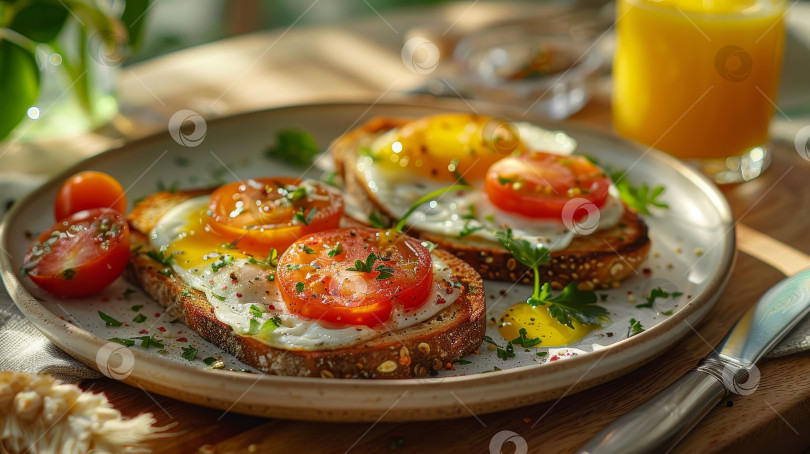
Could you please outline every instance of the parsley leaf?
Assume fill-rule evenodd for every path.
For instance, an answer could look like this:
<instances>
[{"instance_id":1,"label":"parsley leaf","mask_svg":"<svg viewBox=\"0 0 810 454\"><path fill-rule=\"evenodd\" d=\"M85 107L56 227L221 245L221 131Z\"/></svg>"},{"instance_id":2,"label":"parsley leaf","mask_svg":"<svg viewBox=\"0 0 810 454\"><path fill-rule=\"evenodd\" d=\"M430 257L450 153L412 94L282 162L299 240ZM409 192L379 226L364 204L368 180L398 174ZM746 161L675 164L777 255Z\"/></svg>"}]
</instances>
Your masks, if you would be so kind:
<instances>
[{"instance_id":1,"label":"parsley leaf","mask_svg":"<svg viewBox=\"0 0 810 454\"><path fill-rule=\"evenodd\" d=\"M109 327L114 326L112 327L122 326L122 322L119 321L115 319L109 315L101 311L98 311L98 314L103 321L105 321L105 326Z\"/></svg>"},{"instance_id":2,"label":"parsley leaf","mask_svg":"<svg viewBox=\"0 0 810 454\"><path fill-rule=\"evenodd\" d=\"M260 308L255 305L251 305L249 309L249 312L252 317L257 318L261 318L263 313L263 312Z\"/></svg>"},{"instance_id":3,"label":"parsley leaf","mask_svg":"<svg viewBox=\"0 0 810 454\"><path fill-rule=\"evenodd\" d=\"M140 313L135 317L133 318L133 322L140 323L141 323L147 320L147 317Z\"/></svg>"},{"instance_id":4,"label":"parsley leaf","mask_svg":"<svg viewBox=\"0 0 810 454\"><path fill-rule=\"evenodd\" d=\"M597 305L597 297L593 292L587 291L581 291L577 289L577 284L572 282L567 285L560 294L555 297L548 298L547 302L551 303L548 308L550 315L555 318L561 323L573 329L571 319L574 319L584 324L600 324L600 318L607 317L608 311L604 308Z\"/></svg>"},{"instance_id":5,"label":"parsley leaf","mask_svg":"<svg viewBox=\"0 0 810 454\"><path fill-rule=\"evenodd\" d=\"M467 182L463 177L458 168L460 161L457 157L451 160L450 168L452 168L451 172L454 177L457 180L458 184L465 186L470 186Z\"/></svg>"},{"instance_id":6,"label":"parsley leaf","mask_svg":"<svg viewBox=\"0 0 810 454\"><path fill-rule=\"evenodd\" d=\"M187 346L189 347L183 347L182 350L183 352L181 356L185 359L189 360L189 361L193 360L196 356L198 352L196 348L192 346Z\"/></svg>"},{"instance_id":7,"label":"parsley leaf","mask_svg":"<svg viewBox=\"0 0 810 454\"><path fill-rule=\"evenodd\" d=\"M647 215L651 214L649 210L649 206L653 206L661 208L669 208L668 204L658 199L665 190L665 186L656 186L652 188L645 184L636 186L629 182L622 171L614 171L609 174L619 192L620 198L629 206L633 208L640 213Z\"/></svg>"},{"instance_id":8,"label":"parsley leaf","mask_svg":"<svg viewBox=\"0 0 810 454\"><path fill-rule=\"evenodd\" d=\"M458 237L458 238L462 238L475 232L484 228L485 227L481 225L475 226L470 227L470 220L467 220L464 224L464 225L463 229L459 232Z\"/></svg>"},{"instance_id":9,"label":"parsley leaf","mask_svg":"<svg viewBox=\"0 0 810 454\"><path fill-rule=\"evenodd\" d=\"M252 256L248 256L248 263L264 267L276 267L278 263L278 257L279 255L277 249L273 248L272 247L266 259L263 261L257 259Z\"/></svg>"},{"instance_id":10,"label":"parsley leaf","mask_svg":"<svg viewBox=\"0 0 810 454\"><path fill-rule=\"evenodd\" d=\"M165 348L163 344L159 341L154 338L154 335L150 336L144 336L132 338L135 340L140 340L141 342L140 346L144 348L148 349L153 346L161 349Z\"/></svg>"},{"instance_id":11,"label":"parsley leaf","mask_svg":"<svg viewBox=\"0 0 810 454\"><path fill-rule=\"evenodd\" d=\"M658 298L666 298L670 297L670 293L667 292L660 288L653 288L650 292L646 299L648 302L636 305L636 308L653 308L654 301Z\"/></svg>"},{"instance_id":12,"label":"parsley leaf","mask_svg":"<svg viewBox=\"0 0 810 454\"><path fill-rule=\"evenodd\" d=\"M228 254L224 254L219 257L217 261L213 262L211 265L212 270L215 272L219 271L222 268L233 263L233 257Z\"/></svg>"},{"instance_id":13,"label":"parsley leaf","mask_svg":"<svg viewBox=\"0 0 810 454\"><path fill-rule=\"evenodd\" d=\"M278 317L268 320L263 323L256 319L251 319L249 327L247 334L250 335L264 334L268 334L272 332L277 329L280 323L276 324Z\"/></svg>"},{"instance_id":14,"label":"parsley leaf","mask_svg":"<svg viewBox=\"0 0 810 454\"><path fill-rule=\"evenodd\" d=\"M330 258L334 258L335 256L339 255L344 252L344 250L341 243L337 242L333 249L329 251L328 255Z\"/></svg>"},{"instance_id":15,"label":"parsley leaf","mask_svg":"<svg viewBox=\"0 0 810 454\"><path fill-rule=\"evenodd\" d=\"M225 367L225 363L223 359L220 357L208 357L204 359L203 360L204 363L209 366L213 369L222 369Z\"/></svg>"},{"instance_id":16,"label":"parsley leaf","mask_svg":"<svg viewBox=\"0 0 810 454\"><path fill-rule=\"evenodd\" d=\"M171 266L173 262L173 256L170 254L166 255L164 251L160 250L153 250L147 251L145 254L150 258L165 266Z\"/></svg>"},{"instance_id":17,"label":"parsley leaf","mask_svg":"<svg viewBox=\"0 0 810 454\"><path fill-rule=\"evenodd\" d=\"M124 298L128 300L130 295L137 293L138 292L134 289L127 287L124 292L123 295Z\"/></svg>"},{"instance_id":18,"label":"parsley leaf","mask_svg":"<svg viewBox=\"0 0 810 454\"><path fill-rule=\"evenodd\" d=\"M314 206L305 216L304 208L300 208L299 210L294 213L295 220L308 226L310 225L316 212L317 212L318 208Z\"/></svg>"},{"instance_id":19,"label":"parsley leaf","mask_svg":"<svg viewBox=\"0 0 810 454\"><path fill-rule=\"evenodd\" d=\"M628 338L645 331L641 323L634 318L631 318L629 321L630 324L627 333Z\"/></svg>"},{"instance_id":20,"label":"parsley leaf","mask_svg":"<svg viewBox=\"0 0 810 454\"><path fill-rule=\"evenodd\" d=\"M131 307L131 310L134 312L138 312L142 309L143 305L135 305Z\"/></svg>"},{"instance_id":21,"label":"parsley leaf","mask_svg":"<svg viewBox=\"0 0 810 454\"><path fill-rule=\"evenodd\" d=\"M268 158L279 160L291 165L299 167L307 167L311 165L315 156L319 154L320 150L311 134L300 128L294 128L277 131L275 146L268 148L265 154Z\"/></svg>"},{"instance_id":22,"label":"parsley leaf","mask_svg":"<svg viewBox=\"0 0 810 454\"><path fill-rule=\"evenodd\" d=\"M514 348L511 343L506 343L506 349L497 348L496 351L497 357L503 360L507 360L507 359L515 357Z\"/></svg>"},{"instance_id":23,"label":"parsley leaf","mask_svg":"<svg viewBox=\"0 0 810 454\"><path fill-rule=\"evenodd\" d=\"M516 260L526 266L533 267L537 267L550 261L550 251L544 247L538 247L527 240L523 239L514 239L510 228L505 231L497 231L495 234L497 241L514 256Z\"/></svg>"},{"instance_id":24,"label":"parsley leaf","mask_svg":"<svg viewBox=\"0 0 810 454\"><path fill-rule=\"evenodd\" d=\"M133 346L135 343L135 341L131 339L125 339L114 337L106 340L113 342L129 347Z\"/></svg>"},{"instance_id":25,"label":"parsley leaf","mask_svg":"<svg viewBox=\"0 0 810 454\"><path fill-rule=\"evenodd\" d=\"M302 249L306 254L315 254L316 252L316 251L305 244Z\"/></svg>"},{"instance_id":26,"label":"parsley leaf","mask_svg":"<svg viewBox=\"0 0 810 454\"><path fill-rule=\"evenodd\" d=\"M296 287L296 291L299 292L299 293L304 291L305 289L305 284L302 282L297 282L295 286Z\"/></svg>"},{"instance_id":27,"label":"parsley leaf","mask_svg":"<svg viewBox=\"0 0 810 454\"><path fill-rule=\"evenodd\" d=\"M525 348L532 347L536 345L541 343L542 341L537 337L531 339L527 339L527 332L525 328L519 328L519 337L509 342L512 344L523 346Z\"/></svg>"}]
</instances>

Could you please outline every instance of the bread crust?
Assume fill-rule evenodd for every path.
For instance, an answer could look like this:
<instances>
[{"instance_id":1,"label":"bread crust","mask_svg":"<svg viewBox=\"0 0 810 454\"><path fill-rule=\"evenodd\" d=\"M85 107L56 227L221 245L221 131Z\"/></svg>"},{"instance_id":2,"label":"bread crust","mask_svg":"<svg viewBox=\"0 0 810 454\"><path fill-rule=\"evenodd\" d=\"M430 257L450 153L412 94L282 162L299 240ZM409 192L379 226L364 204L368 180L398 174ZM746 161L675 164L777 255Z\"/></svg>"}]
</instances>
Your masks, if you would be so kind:
<instances>
[{"instance_id":1,"label":"bread crust","mask_svg":"<svg viewBox=\"0 0 810 454\"><path fill-rule=\"evenodd\" d=\"M164 267L141 252L148 250L147 236L162 215L181 202L211 191L201 190L175 193L161 192L146 198L129 215L133 248L142 246L142 250L132 253L125 276L165 307L172 317L178 318L204 338L237 357L242 362L269 374L331 378L399 378L418 377L446 367L479 347L485 331L485 299L481 277L464 262L445 251L437 250L433 253L446 262L462 285L459 296L455 302L431 318L416 325L394 332L381 332L380 336L347 348L317 351L280 349L268 345L254 337L238 334L228 325L218 320L204 293L190 288L177 275L166 276L158 272Z\"/></svg>"},{"instance_id":2,"label":"bread crust","mask_svg":"<svg viewBox=\"0 0 810 454\"><path fill-rule=\"evenodd\" d=\"M551 261L538 269L542 280L549 282L552 288L560 289L575 281L581 290L616 287L622 281L638 273L641 265L647 259L651 246L646 222L635 212L625 205L622 217L616 226L584 236L576 236L566 249L552 252ZM400 126L413 119L394 117L377 117L360 127L347 133L334 141L329 150L336 164L336 168L343 179L346 193L360 202L360 206L369 216L375 211L385 222L396 222L394 214L371 193L354 164L359 147L369 146L377 136L393 128ZM532 270L519 262L506 250L498 245L484 247L459 241L453 237L411 229L409 233L432 242L468 263L486 279L514 282L533 283L534 275Z\"/></svg>"}]
</instances>

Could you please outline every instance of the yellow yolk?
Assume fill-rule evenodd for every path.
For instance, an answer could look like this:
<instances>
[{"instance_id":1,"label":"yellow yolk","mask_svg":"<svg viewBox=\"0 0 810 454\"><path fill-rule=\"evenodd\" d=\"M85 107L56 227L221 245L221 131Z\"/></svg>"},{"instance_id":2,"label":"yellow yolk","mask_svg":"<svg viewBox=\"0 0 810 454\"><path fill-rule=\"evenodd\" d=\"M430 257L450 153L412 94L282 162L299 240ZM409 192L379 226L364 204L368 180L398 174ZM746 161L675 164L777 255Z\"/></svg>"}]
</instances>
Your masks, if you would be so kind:
<instances>
[{"instance_id":1,"label":"yellow yolk","mask_svg":"<svg viewBox=\"0 0 810 454\"><path fill-rule=\"evenodd\" d=\"M561 323L550 315L546 306L540 305L534 307L524 302L513 305L499 319L499 332L508 342L520 337L520 328L526 329L526 339L540 338L541 342L537 347L558 347L568 345L581 339L594 329L597 325L584 325L575 320L572 320L573 329Z\"/></svg>"},{"instance_id":2,"label":"yellow yolk","mask_svg":"<svg viewBox=\"0 0 810 454\"><path fill-rule=\"evenodd\" d=\"M171 242L166 250L166 254L172 254L175 264L185 269L189 269L199 266L206 266L217 259L221 254L227 254L235 258L248 258L241 250L230 246L228 241L217 235L207 226L204 220L206 210L194 211L184 216L186 221L185 226L179 233L179 238Z\"/></svg>"},{"instance_id":3,"label":"yellow yolk","mask_svg":"<svg viewBox=\"0 0 810 454\"><path fill-rule=\"evenodd\" d=\"M526 147L521 141L517 130L508 123L489 117L471 114L446 114L420 118L390 131L379 138L371 145L371 154L379 163L390 167L407 168L410 172L424 177L450 182L457 181L460 174L468 182L483 179L488 168L495 162L512 153L525 151Z\"/></svg>"}]
</instances>

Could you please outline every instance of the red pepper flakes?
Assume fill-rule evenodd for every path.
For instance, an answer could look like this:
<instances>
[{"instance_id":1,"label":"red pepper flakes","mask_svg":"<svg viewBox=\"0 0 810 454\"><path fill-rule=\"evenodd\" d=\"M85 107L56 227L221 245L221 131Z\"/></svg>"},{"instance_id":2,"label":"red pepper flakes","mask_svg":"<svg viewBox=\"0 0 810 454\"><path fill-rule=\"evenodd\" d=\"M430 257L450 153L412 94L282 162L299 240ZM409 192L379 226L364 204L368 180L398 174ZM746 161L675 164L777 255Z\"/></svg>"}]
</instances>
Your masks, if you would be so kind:
<instances>
[{"instance_id":1,"label":"red pepper flakes","mask_svg":"<svg viewBox=\"0 0 810 454\"><path fill-rule=\"evenodd\" d=\"M148 332L147 330L143 329L144 330L140 330L139 333L140 334L147 334Z\"/></svg>"},{"instance_id":2,"label":"red pepper flakes","mask_svg":"<svg viewBox=\"0 0 810 454\"><path fill-rule=\"evenodd\" d=\"M652 274L652 270L649 268L645 268L642 270L643 274L648 276Z\"/></svg>"},{"instance_id":3,"label":"red pepper flakes","mask_svg":"<svg viewBox=\"0 0 810 454\"><path fill-rule=\"evenodd\" d=\"M275 306L271 304L270 306L269 304L269 309L271 310L275 310Z\"/></svg>"},{"instance_id":4,"label":"red pepper flakes","mask_svg":"<svg viewBox=\"0 0 810 454\"><path fill-rule=\"evenodd\" d=\"M555 355L551 357L550 357L548 361L551 362L555 361L560 359L560 357L556 355Z\"/></svg>"},{"instance_id":5,"label":"red pepper flakes","mask_svg":"<svg viewBox=\"0 0 810 454\"><path fill-rule=\"evenodd\" d=\"M159 313L155 313L154 315L155 317L159 317L162 315Z\"/></svg>"},{"instance_id":6,"label":"red pepper flakes","mask_svg":"<svg viewBox=\"0 0 810 454\"><path fill-rule=\"evenodd\" d=\"M181 337L176 339L177 342L187 342L187 338L183 337Z\"/></svg>"},{"instance_id":7,"label":"red pepper flakes","mask_svg":"<svg viewBox=\"0 0 810 454\"><path fill-rule=\"evenodd\" d=\"M446 294L450 295L451 294L453 293L453 288L451 287L446 287Z\"/></svg>"},{"instance_id":8,"label":"red pepper flakes","mask_svg":"<svg viewBox=\"0 0 810 454\"><path fill-rule=\"evenodd\" d=\"M627 291L628 296L629 295L631 295L634 293L631 291Z\"/></svg>"},{"instance_id":9,"label":"red pepper flakes","mask_svg":"<svg viewBox=\"0 0 810 454\"><path fill-rule=\"evenodd\" d=\"M123 326L129 326L127 322L123 322L123 324L122 322Z\"/></svg>"},{"instance_id":10,"label":"red pepper flakes","mask_svg":"<svg viewBox=\"0 0 810 454\"><path fill-rule=\"evenodd\" d=\"M58 317L62 320L65 320L64 316L62 316Z\"/></svg>"},{"instance_id":11,"label":"red pepper flakes","mask_svg":"<svg viewBox=\"0 0 810 454\"><path fill-rule=\"evenodd\" d=\"M446 302L446 301L443 297L439 297L437 300L437 304L445 304Z\"/></svg>"},{"instance_id":12,"label":"red pepper flakes","mask_svg":"<svg viewBox=\"0 0 810 454\"><path fill-rule=\"evenodd\" d=\"M181 330L177 331L177 334L182 334L182 332L184 331Z\"/></svg>"},{"instance_id":13,"label":"red pepper flakes","mask_svg":"<svg viewBox=\"0 0 810 454\"><path fill-rule=\"evenodd\" d=\"M239 282L235 279L232 279L232 284L236 284Z\"/></svg>"},{"instance_id":14,"label":"red pepper flakes","mask_svg":"<svg viewBox=\"0 0 810 454\"><path fill-rule=\"evenodd\" d=\"M159 327L158 330L162 332L166 332L166 328L162 327Z\"/></svg>"},{"instance_id":15,"label":"red pepper flakes","mask_svg":"<svg viewBox=\"0 0 810 454\"><path fill-rule=\"evenodd\" d=\"M240 293L236 293L236 297L238 298L242 298L244 296Z\"/></svg>"},{"instance_id":16,"label":"red pepper flakes","mask_svg":"<svg viewBox=\"0 0 810 454\"><path fill-rule=\"evenodd\" d=\"M228 286L224 286L223 285L222 290L227 290Z\"/></svg>"},{"instance_id":17,"label":"red pepper flakes","mask_svg":"<svg viewBox=\"0 0 810 454\"><path fill-rule=\"evenodd\" d=\"M531 422L531 418L527 417L524 417L523 420L523 422L527 424Z\"/></svg>"}]
</instances>

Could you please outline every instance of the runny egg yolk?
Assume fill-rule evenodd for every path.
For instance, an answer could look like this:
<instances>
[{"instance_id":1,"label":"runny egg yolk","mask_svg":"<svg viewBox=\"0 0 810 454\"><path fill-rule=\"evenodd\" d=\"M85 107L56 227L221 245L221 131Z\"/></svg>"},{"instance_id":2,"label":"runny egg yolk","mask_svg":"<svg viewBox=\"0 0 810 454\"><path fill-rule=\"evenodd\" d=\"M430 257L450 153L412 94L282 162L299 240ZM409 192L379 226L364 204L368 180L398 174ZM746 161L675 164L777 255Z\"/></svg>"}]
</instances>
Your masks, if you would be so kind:
<instances>
[{"instance_id":1,"label":"runny egg yolk","mask_svg":"<svg viewBox=\"0 0 810 454\"><path fill-rule=\"evenodd\" d=\"M371 153L378 162L389 167L398 167L427 178L451 182L459 180L459 175L469 182L483 179L488 168L495 162L514 152L521 152L527 149L521 141L517 129L508 123L494 118L472 114L444 114L425 117L410 122L383 135L372 144Z\"/></svg>"},{"instance_id":2,"label":"runny egg yolk","mask_svg":"<svg viewBox=\"0 0 810 454\"><path fill-rule=\"evenodd\" d=\"M171 254L174 259L174 263L186 270L200 266L207 266L222 255L227 254L235 258L248 258L241 250L231 245L228 241L213 233L204 220L205 210L198 211L194 210L184 216L186 221L185 226L179 233L178 238L170 243L165 253L167 255Z\"/></svg>"},{"instance_id":3,"label":"runny egg yolk","mask_svg":"<svg viewBox=\"0 0 810 454\"><path fill-rule=\"evenodd\" d=\"M499 332L508 342L520 337L520 328L526 329L526 339L539 338L542 342L536 345L539 347L557 347L569 345L583 338L594 329L595 325L585 325L575 320L572 320L573 329L561 323L550 315L546 306L541 305L535 306L522 302L514 305L505 311L499 320Z\"/></svg>"}]
</instances>

